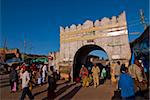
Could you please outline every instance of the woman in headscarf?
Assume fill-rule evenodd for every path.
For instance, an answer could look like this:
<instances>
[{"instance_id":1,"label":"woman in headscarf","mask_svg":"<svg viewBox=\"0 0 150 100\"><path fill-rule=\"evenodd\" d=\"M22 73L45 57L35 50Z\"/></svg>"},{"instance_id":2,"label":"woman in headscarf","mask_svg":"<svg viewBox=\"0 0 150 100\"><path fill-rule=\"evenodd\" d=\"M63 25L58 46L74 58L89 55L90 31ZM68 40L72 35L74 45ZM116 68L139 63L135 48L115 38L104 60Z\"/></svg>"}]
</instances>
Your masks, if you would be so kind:
<instances>
[{"instance_id":1,"label":"woman in headscarf","mask_svg":"<svg viewBox=\"0 0 150 100\"><path fill-rule=\"evenodd\" d=\"M17 91L17 87L18 77L17 71L15 70L15 66L12 66L11 69L10 76L9 74L11 88L11 92L16 92Z\"/></svg>"}]
</instances>

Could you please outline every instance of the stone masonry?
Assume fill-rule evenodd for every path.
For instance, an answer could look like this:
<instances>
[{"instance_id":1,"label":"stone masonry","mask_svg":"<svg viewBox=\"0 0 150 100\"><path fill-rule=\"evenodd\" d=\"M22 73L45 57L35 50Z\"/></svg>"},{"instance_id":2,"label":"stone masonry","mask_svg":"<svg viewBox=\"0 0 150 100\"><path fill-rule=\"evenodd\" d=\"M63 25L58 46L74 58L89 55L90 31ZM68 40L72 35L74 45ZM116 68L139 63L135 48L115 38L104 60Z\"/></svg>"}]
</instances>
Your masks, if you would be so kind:
<instances>
[{"instance_id":1,"label":"stone masonry","mask_svg":"<svg viewBox=\"0 0 150 100\"><path fill-rule=\"evenodd\" d=\"M73 23L71 26L62 27L61 25L60 30L60 43L59 60L59 64L64 64L68 63L68 65L72 67L70 73L72 77L73 75L73 66L76 53L84 46L93 45L100 47L103 51L107 53L109 61L112 62L119 60L123 63L127 64L127 66L131 56L131 53L128 38L128 31L127 27L126 16L125 11L118 16L114 16L110 18L105 17L100 20L97 20L94 22L90 20L86 20L83 24L74 25ZM96 49L91 49L91 51Z\"/></svg>"},{"instance_id":2,"label":"stone masonry","mask_svg":"<svg viewBox=\"0 0 150 100\"><path fill-rule=\"evenodd\" d=\"M109 60L120 59L124 59L129 60L131 56L130 48L128 39L128 35L127 24L126 20L125 11L118 16L114 16L111 18L107 18L105 17L101 20L96 20L95 22L88 20L86 20L83 24L75 25L74 24L69 27L68 26L64 27L66 28L60 27L60 60L63 61L73 61L76 53L82 46L92 44L99 46L104 49L108 56Z\"/></svg>"}]
</instances>

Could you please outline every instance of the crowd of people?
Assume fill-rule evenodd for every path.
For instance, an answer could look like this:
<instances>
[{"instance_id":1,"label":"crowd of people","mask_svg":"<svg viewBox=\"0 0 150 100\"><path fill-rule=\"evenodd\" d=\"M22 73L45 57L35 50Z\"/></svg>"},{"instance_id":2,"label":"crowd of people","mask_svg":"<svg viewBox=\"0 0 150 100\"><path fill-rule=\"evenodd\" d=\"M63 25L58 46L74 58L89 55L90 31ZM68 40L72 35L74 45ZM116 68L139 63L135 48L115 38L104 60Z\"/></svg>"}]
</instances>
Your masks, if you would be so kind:
<instances>
[{"instance_id":1,"label":"crowd of people","mask_svg":"<svg viewBox=\"0 0 150 100\"><path fill-rule=\"evenodd\" d=\"M83 87L87 87L93 85L94 85L94 88L98 87L100 83L100 78L101 80L101 81L105 81L107 77L109 80L110 78L110 67L108 66L102 68L102 70L100 70L101 68L95 64L94 65L91 70L88 70L83 64L82 66L80 70L80 71L79 75L82 81L82 85Z\"/></svg>"},{"instance_id":2,"label":"crowd of people","mask_svg":"<svg viewBox=\"0 0 150 100\"><path fill-rule=\"evenodd\" d=\"M143 91L147 90L148 89L148 85L149 83L147 75L145 74L148 74L144 72L144 66L142 66L142 62L136 59L135 58L134 64L128 65L130 66L125 66L125 64L121 64L121 66L120 63L121 62L117 62L118 65L116 66L115 71L118 71L116 72L115 73L116 83L117 91L121 91L121 96L123 100L135 100L135 96L137 95L139 96L143 96ZM119 64L120 66L119 68Z\"/></svg>"},{"instance_id":3,"label":"crowd of people","mask_svg":"<svg viewBox=\"0 0 150 100\"><path fill-rule=\"evenodd\" d=\"M20 96L20 100L24 100L24 99L26 95L27 94L30 100L33 100L34 96L33 97L31 90L32 92L33 87L38 86L40 86L48 82L49 85L48 90L49 91L54 91L54 87L56 87L56 82L59 77L59 73L57 73L57 69L56 71L53 67L52 69L53 66L48 67L48 64L47 63L41 64L33 64L31 65L23 63L23 64L19 66L14 66L14 64L11 68L10 75L9 73L10 80L11 92L13 93L17 91L22 90L22 92ZM50 92L49 92L48 96L49 94L53 94ZM21 84L21 88L20 86L19 84Z\"/></svg>"},{"instance_id":4,"label":"crowd of people","mask_svg":"<svg viewBox=\"0 0 150 100\"><path fill-rule=\"evenodd\" d=\"M11 68L10 75L10 80L11 92L15 92L21 90L22 90L22 92L20 96L20 100L24 100L26 93L30 99L31 100L35 99L31 91L34 86L40 86L46 83L48 83L49 84L48 89L48 99L51 99L55 97L55 93L54 91L56 88L56 82L58 78L59 80L59 73L57 73L57 70L55 70L54 66L48 66L48 64L47 63L39 64L33 64L31 65L23 63L22 65L18 66L14 66L14 64ZM115 75L114 75L116 86L116 90L119 91L121 90L121 97L126 100L127 99L129 98L134 100L135 96L135 94L138 92L141 96L143 90L148 89L148 83L149 85L148 77L147 73L144 72L144 67L141 62L135 59L135 63L128 66L125 66L125 64L121 64L120 61L117 61L115 66L113 70ZM88 87L92 85L96 88L101 84L99 83L105 82L106 79L112 79L112 68L110 63L108 63L108 65L102 67L97 65L98 64L94 64L90 71L89 71L85 65L82 65L79 75L80 79L75 80L79 82L81 81L79 81L81 78L82 86L84 87ZM20 85L18 84L21 84L21 87L19 87Z\"/></svg>"},{"instance_id":5,"label":"crowd of people","mask_svg":"<svg viewBox=\"0 0 150 100\"><path fill-rule=\"evenodd\" d=\"M129 100L127 99L135 100L135 96L137 95L142 96L143 91L148 89L149 79L148 75L147 74L149 73L144 72L144 66L143 66L141 61L136 59L135 60L134 64L130 64L129 66L126 66L123 62L122 65L120 61L117 61L113 70L109 63L106 67L98 66L95 63L91 70L88 70L83 64L80 70L79 76L81 80L83 88L84 87L88 87L92 85L94 85L94 88L98 87L101 82L106 80L107 79L111 79L112 77L112 71L114 71L114 75L116 88L116 91L121 91L120 96L121 96L123 100Z\"/></svg>"}]
</instances>

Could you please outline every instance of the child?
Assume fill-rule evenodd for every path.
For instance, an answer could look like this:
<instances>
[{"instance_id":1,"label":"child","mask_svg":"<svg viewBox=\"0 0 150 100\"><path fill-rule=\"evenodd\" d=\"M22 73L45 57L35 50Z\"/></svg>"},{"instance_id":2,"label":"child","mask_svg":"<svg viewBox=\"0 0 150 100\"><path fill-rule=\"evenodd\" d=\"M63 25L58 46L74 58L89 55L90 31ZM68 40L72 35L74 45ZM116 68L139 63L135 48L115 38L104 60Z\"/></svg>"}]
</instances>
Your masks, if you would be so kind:
<instances>
[{"instance_id":1,"label":"child","mask_svg":"<svg viewBox=\"0 0 150 100\"><path fill-rule=\"evenodd\" d=\"M91 74L89 74L88 80L89 82L89 86L93 85L92 84L93 79Z\"/></svg>"}]
</instances>

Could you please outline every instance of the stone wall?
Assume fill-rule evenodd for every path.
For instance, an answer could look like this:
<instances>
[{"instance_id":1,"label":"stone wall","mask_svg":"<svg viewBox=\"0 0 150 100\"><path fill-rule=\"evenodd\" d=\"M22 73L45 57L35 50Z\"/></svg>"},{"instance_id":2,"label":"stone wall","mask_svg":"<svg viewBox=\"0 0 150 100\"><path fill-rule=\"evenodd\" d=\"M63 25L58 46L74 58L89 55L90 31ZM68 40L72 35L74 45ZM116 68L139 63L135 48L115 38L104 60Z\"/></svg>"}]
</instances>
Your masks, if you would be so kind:
<instances>
[{"instance_id":1,"label":"stone wall","mask_svg":"<svg viewBox=\"0 0 150 100\"><path fill-rule=\"evenodd\" d=\"M63 66L63 62L69 62L68 65L71 63L72 68L70 74L71 72L71 77L73 77L73 67L74 59L75 55L79 49L86 45L87 46L92 44L100 47L107 53L109 61L112 62L118 60L122 62L120 63L124 63L128 64L129 59L130 61L131 53L128 38L128 34L126 18L125 11L118 16L113 16L110 18L105 17L100 20L93 21L89 20L86 20L83 24L79 24L77 25L73 24L70 26L62 27L61 25L60 30L60 61Z\"/></svg>"},{"instance_id":2,"label":"stone wall","mask_svg":"<svg viewBox=\"0 0 150 100\"><path fill-rule=\"evenodd\" d=\"M5 55L8 54L13 54L18 58L19 58L21 54L20 55L19 49L10 49L0 48L0 62L4 62L7 58L5 58Z\"/></svg>"},{"instance_id":3,"label":"stone wall","mask_svg":"<svg viewBox=\"0 0 150 100\"><path fill-rule=\"evenodd\" d=\"M94 22L90 20L86 20L83 24L77 24L79 25L72 24L69 28L69 26L64 27L60 26L60 34L66 34L70 32L75 32L80 31L84 29L87 29L95 27L109 27L107 26L115 27L117 25L121 26L122 25L126 25L127 23L126 24L126 19L125 12L122 13L118 16L113 16L110 18L104 17L103 19L99 20L97 20Z\"/></svg>"},{"instance_id":4,"label":"stone wall","mask_svg":"<svg viewBox=\"0 0 150 100\"><path fill-rule=\"evenodd\" d=\"M129 43L128 38L128 32L127 27L125 11L118 16L114 16L110 18L104 17L104 18L100 20L96 20L95 22L88 20L87 20L82 24L77 24L79 25L72 24L69 28L69 26L64 27L60 27L60 57L61 61L73 61L75 53L79 50L78 49L85 45L92 44L93 44L97 45L101 47L106 51L108 55L110 60L113 59L130 59L131 54L130 51ZM126 51L123 50L127 49L126 50ZM90 41L92 42L89 42Z\"/></svg>"}]
</instances>

